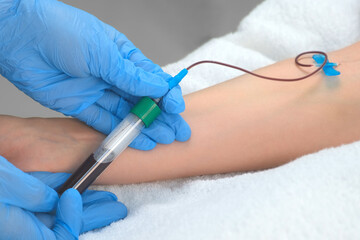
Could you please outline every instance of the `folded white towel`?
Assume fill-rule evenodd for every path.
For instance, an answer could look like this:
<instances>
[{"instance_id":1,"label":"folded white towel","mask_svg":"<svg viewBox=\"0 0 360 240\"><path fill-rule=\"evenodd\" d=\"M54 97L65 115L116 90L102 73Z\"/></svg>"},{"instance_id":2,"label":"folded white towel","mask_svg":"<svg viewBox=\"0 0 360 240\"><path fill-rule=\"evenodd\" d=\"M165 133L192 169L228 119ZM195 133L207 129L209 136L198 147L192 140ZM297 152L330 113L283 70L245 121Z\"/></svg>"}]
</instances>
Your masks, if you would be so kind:
<instances>
[{"instance_id":1,"label":"folded white towel","mask_svg":"<svg viewBox=\"0 0 360 240\"><path fill-rule=\"evenodd\" d=\"M328 149L302 157L290 163L274 169L252 173L202 177L162 182L122 186L110 186L98 188L113 191L128 206L129 215L125 220L114 223L109 227L82 235L79 239L158 239L197 239L317 239L360 239L360 142L335 148ZM328 51L338 49L360 40L360 0L303 0L299 1L279 0L267 0L250 13L241 23L237 32L210 41L177 63L171 64L164 69L173 75L195 61L209 59L222 61L247 68L252 70L295 55L305 50L319 50ZM193 69L181 84L186 94L218 83L240 75L238 71L214 65L204 65Z\"/></svg>"}]
</instances>

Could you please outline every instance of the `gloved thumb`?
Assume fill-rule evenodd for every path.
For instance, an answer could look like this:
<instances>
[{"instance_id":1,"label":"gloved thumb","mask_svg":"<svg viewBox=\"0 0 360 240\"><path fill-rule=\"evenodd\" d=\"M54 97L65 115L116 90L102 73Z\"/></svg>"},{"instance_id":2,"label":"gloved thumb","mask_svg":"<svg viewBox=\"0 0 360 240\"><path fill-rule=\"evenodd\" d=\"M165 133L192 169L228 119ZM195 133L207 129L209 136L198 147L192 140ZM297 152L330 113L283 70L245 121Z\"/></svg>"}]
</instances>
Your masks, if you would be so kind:
<instances>
[{"instance_id":1,"label":"gloved thumb","mask_svg":"<svg viewBox=\"0 0 360 240\"><path fill-rule=\"evenodd\" d=\"M67 240L74 239L78 239L82 226L82 212L83 214L82 199L80 193L74 189L69 189L63 193L59 201L56 214L56 218L55 223L53 229L54 234L55 232L56 239L62 239Z\"/></svg>"}]
</instances>

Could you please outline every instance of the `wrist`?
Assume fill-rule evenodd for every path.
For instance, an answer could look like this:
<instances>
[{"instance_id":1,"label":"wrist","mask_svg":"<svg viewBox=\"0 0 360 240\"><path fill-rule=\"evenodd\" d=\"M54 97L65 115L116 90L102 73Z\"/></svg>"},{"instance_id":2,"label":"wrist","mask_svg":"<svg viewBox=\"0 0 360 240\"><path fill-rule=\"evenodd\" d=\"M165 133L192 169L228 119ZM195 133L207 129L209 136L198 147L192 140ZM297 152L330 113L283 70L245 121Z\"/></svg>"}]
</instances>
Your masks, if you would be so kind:
<instances>
[{"instance_id":1,"label":"wrist","mask_svg":"<svg viewBox=\"0 0 360 240\"><path fill-rule=\"evenodd\" d=\"M86 125L76 119L66 118L54 118L50 119L42 118L29 118L24 120L29 130L28 144L25 149L29 162L36 163L37 167L32 165L24 164L25 168L29 170L42 170L54 172L58 171L65 172L70 172L77 168L100 144L104 137L101 133L95 131ZM50 159L61 159L61 164L57 161L47 161ZM40 151L34 151L34 149L39 149Z\"/></svg>"},{"instance_id":2,"label":"wrist","mask_svg":"<svg viewBox=\"0 0 360 240\"><path fill-rule=\"evenodd\" d=\"M16 166L24 171L49 171L54 172L59 171L64 172L73 170L81 164L89 155L93 151L99 146L104 137L103 135L93 130L76 119L62 118L47 119L39 118L28 118L24 119L10 116L0 116L0 154L6 158Z\"/></svg>"}]
</instances>

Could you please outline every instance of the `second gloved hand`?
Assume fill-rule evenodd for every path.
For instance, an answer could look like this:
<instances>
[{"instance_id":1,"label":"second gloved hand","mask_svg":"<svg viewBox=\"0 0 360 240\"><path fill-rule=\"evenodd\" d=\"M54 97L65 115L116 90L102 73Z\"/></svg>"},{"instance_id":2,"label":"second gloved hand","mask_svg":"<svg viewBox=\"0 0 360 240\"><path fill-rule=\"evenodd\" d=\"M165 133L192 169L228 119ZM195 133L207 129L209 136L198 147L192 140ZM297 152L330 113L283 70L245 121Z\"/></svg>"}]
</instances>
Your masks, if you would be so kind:
<instances>
[{"instance_id":1,"label":"second gloved hand","mask_svg":"<svg viewBox=\"0 0 360 240\"><path fill-rule=\"evenodd\" d=\"M121 33L90 14L55 0L30 0L6 1L0 0L0 73L26 94L43 105L69 116L75 117L107 135L120 122L139 96L161 97L169 90L167 82L171 76L163 72L161 68L148 59ZM185 109L180 87L175 87L164 98L163 111L163 117L153 124L157 131L146 131L134 141L131 146L145 150L153 148L158 143L169 143L175 140L184 141L189 138L191 132L189 127L179 114ZM171 123L170 119L176 119L176 124Z\"/></svg>"},{"instance_id":2,"label":"second gloved hand","mask_svg":"<svg viewBox=\"0 0 360 240\"><path fill-rule=\"evenodd\" d=\"M47 240L54 239L61 240L78 239L79 234L87 231L106 226L115 221L126 217L127 211L125 206L121 203L117 201L116 196L109 192L93 191L87 191L81 196L75 189L69 189L59 198L55 190L52 188L62 184L70 174L57 173L37 172L30 175L19 170L0 155L0 239L42 239ZM56 216L51 210L56 209Z\"/></svg>"}]
</instances>

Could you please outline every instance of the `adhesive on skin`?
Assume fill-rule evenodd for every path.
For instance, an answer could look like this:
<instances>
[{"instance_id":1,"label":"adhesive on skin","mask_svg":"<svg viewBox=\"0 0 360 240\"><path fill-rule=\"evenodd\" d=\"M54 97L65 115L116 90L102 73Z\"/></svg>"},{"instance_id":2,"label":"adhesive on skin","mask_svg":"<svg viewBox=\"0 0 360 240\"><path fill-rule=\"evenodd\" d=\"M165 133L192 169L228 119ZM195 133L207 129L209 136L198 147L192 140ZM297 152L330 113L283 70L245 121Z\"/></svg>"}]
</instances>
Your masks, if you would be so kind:
<instances>
[{"instance_id":1,"label":"adhesive on skin","mask_svg":"<svg viewBox=\"0 0 360 240\"><path fill-rule=\"evenodd\" d=\"M339 66L335 63L332 63L328 61L327 62L323 68L325 75L330 76L335 76L340 75L340 72L334 69L334 67ZM315 60L316 63L320 65L323 64L324 60L325 60L325 56L318 54L316 54L311 57Z\"/></svg>"}]
</instances>

